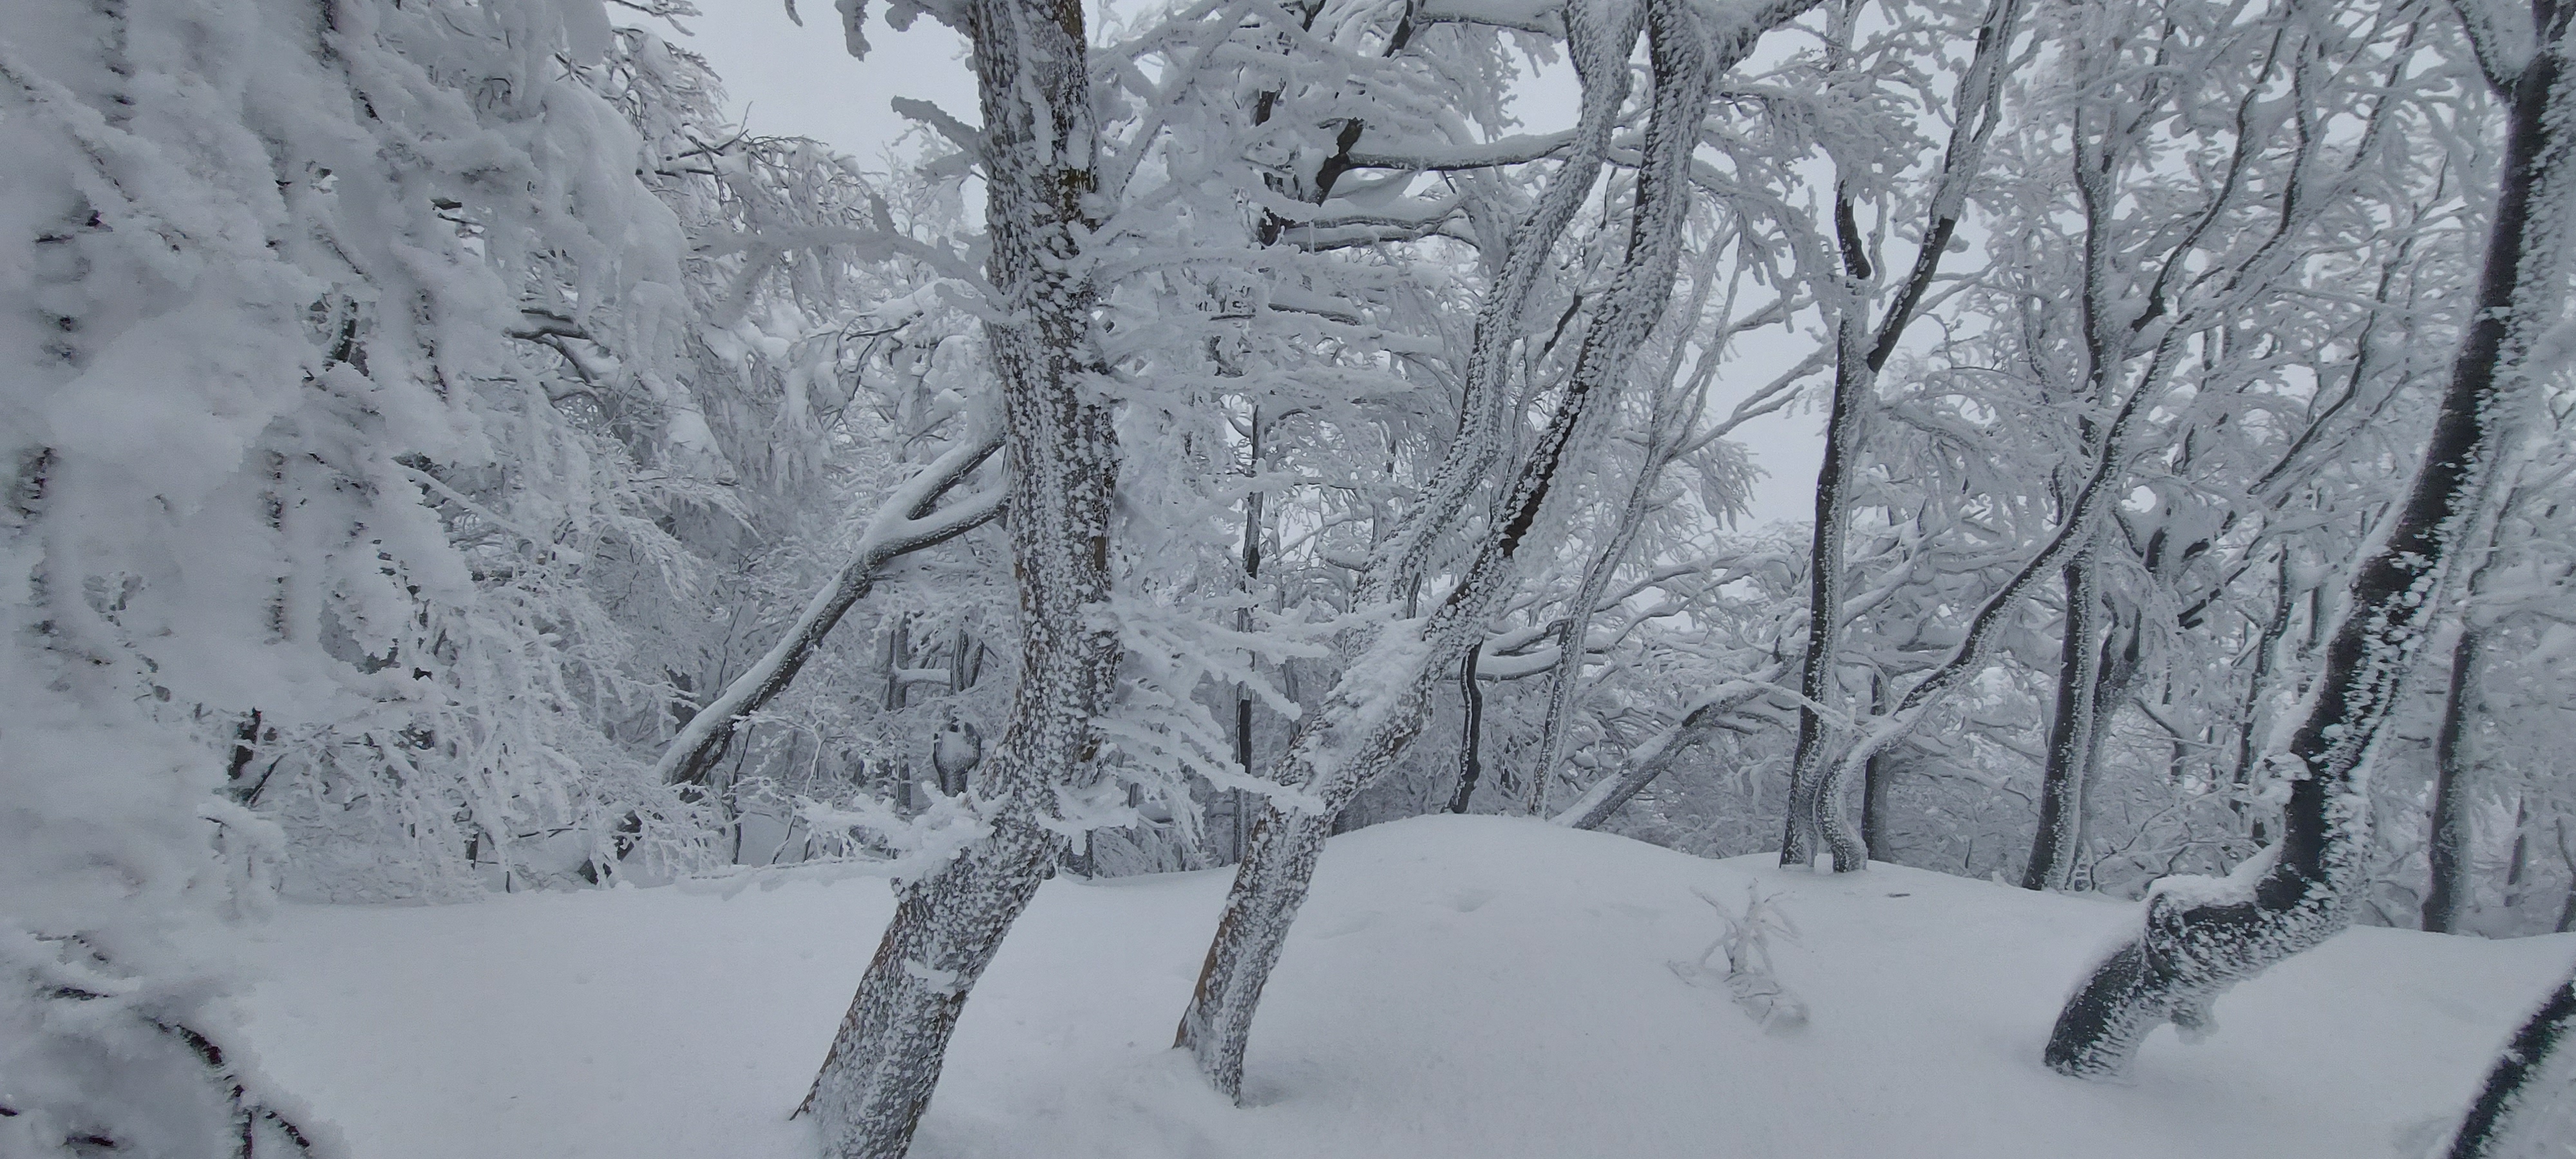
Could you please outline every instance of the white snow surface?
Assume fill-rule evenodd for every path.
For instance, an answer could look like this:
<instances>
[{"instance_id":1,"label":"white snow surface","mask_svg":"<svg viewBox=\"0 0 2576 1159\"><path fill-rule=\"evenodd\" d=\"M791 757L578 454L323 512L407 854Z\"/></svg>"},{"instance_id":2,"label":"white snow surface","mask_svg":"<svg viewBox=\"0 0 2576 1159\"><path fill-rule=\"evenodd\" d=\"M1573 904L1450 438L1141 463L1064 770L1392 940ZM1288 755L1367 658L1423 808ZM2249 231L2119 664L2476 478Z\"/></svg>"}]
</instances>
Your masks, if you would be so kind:
<instances>
[{"instance_id":1,"label":"white snow surface","mask_svg":"<svg viewBox=\"0 0 2576 1159\"><path fill-rule=\"evenodd\" d=\"M2420 1154L2465 1104L2507 1034L2576 956L2576 935L2505 942L2356 928L2222 998L2216 1034L2194 1047L2161 1030L2142 1051L2132 1085L2091 1085L2045 1072L2037 1057L2061 998L2138 908L1886 866L1844 877L1776 869L1765 856L1710 862L1610 835L1492 817L1431 817L1376 827L1333 840L1255 1024L1242 1109L1204 1088L1170 1040L1220 906L1228 871L1046 884L970 1000L915 1157L1662 1156L2159 1159ZM344 1130L354 1158L806 1159L817 1152L809 1120L789 1122L892 907L882 880L805 877L693 886L511 896L445 907L287 906L258 937L266 981L250 998L250 1038L274 1078ZM1778 977L1812 1005L1810 1024L1795 1035L1767 1035L1720 991L1686 985L1667 965L1705 949L1716 922L1693 890L1741 898L1750 884L1772 899L1803 935L1772 947Z\"/></svg>"}]
</instances>

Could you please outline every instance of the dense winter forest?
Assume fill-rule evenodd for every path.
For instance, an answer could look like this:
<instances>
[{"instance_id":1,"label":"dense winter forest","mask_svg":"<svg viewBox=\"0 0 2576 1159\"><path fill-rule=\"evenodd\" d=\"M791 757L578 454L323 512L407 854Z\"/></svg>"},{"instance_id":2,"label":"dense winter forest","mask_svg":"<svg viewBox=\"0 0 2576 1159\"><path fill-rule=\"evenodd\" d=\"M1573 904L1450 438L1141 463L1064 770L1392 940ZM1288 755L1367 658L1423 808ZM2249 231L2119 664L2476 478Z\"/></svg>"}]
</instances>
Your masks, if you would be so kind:
<instances>
[{"instance_id":1,"label":"dense winter forest","mask_svg":"<svg viewBox=\"0 0 2576 1159\"><path fill-rule=\"evenodd\" d=\"M2158 1026L2206 1036L2219 995L2360 925L2549 946L2551 983L2494 994L2466 1092L2409 1154L2560 1157L2576 1146L2576 978L2562 985L2576 917L2576 355L2576 6L2492 0L900 0L801 13L870 69L869 38L928 17L966 39L978 107L896 102L920 130L884 165L736 124L675 0L11 0L0 33L0 1156L366 1155L257 1053L241 1008L273 910L853 877L892 901L837 989L848 1015L800 1069L802 1147L838 1159L905 1155L981 978L1043 882L1207 877L1182 998L1150 1012L1206 1085L1257 1108L1261 1002L1336 836L1386 824L1372 866L1465 832L1552 866L1563 830L1598 830L1701 858L1774 857L1804 880L1950 890L1919 871L2121 903L2128 938L2037 984L2055 1027L2011 1046L2040 1083L2124 1078ZM1673 971L1784 1034L1836 1004L1767 954L1803 904L1738 894L1704 896L1728 935ZM1748 450L1788 413L1825 426L1811 519L1753 524Z\"/></svg>"}]
</instances>

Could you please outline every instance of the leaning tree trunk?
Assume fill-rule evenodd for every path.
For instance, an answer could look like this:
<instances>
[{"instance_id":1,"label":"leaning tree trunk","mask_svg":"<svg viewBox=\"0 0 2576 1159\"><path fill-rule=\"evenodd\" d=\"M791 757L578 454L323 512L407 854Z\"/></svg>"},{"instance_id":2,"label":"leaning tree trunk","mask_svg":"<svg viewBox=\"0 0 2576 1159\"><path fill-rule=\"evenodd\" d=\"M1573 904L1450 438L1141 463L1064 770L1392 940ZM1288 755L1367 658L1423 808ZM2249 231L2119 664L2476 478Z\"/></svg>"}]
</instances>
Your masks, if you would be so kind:
<instances>
[{"instance_id":1,"label":"leaning tree trunk","mask_svg":"<svg viewBox=\"0 0 2576 1159\"><path fill-rule=\"evenodd\" d=\"M1001 509L1002 491L996 490L968 497L934 513L932 506L941 495L966 478L1001 445L1000 431L979 431L948 450L886 496L849 560L830 584L818 591L778 642L684 724L666 748L655 773L664 784L701 784L729 747L737 730L787 688L850 608L869 593L885 565L897 557L943 543L994 518Z\"/></svg>"},{"instance_id":2,"label":"leaning tree trunk","mask_svg":"<svg viewBox=\"0 0 2576 1159\"><path fill-rule=\"evenodd\" d=\"M1093 614L1108 594L1109 525L1117 452L1111 409L1095 382L1104 371L1092 332L1093 291L1079 265L1079 239L1092 228L1083 201L1094 186L1095 116L1088 86L1083 8L1079 0L964 0L961 22L974 50L983 120L990 278L1000 298L983 332L1003 400L1009 520L1023 649L1019 682L1002 737L976 770L967 801L992 827L944 865L901 887L898 907L807 1098L833 1159L895 1159L904 1153L939 1075L948 1039L968 995L1011 924L1056 864L1063 841L1046 827L1059 791L1088 783L1096 744L1092 721L1108 698L1119 654L1118 638Z\"/></svg>"},{"instance_id":3,"label":"leaning tree trunk","mask_svg":"<svg viewBox=\"0 0 2576 1159\"><path fill-rule=\"evenodd\" d=\"M2565 79L2567 10L2559 10L2533 41L2539 46L2511 79L2508 142L2475 315L2466 332L2422 464L2384 539L2349 581L2349 611L2328 645L2319 689L2280 761L2293 778L2280 841L2225 881L2161 888L2149 897L2140 934L2103 961L2062 1011L2043 1054L2048 1067L2080 1078L2124 1075L2146 1035L2168 1020L2189 1033L2205 1029L2211 1003L2227 988L2343 929L2366 886L2370 815L2364 760L2388 715L2440 596L2445 568L2474 534L2535 398L2533 348L2558 320L2565 297L2569 146L2576 141L2576 84Z\"/></svg>"},{"instance_id":4,"label":"leaning tree trunk","mask_svg":"<svg viewBox=\"0 0 2576 1159\"><path fill-rule=\"evenodd\" d=\"M1652 413L1648 446L1627 497L1608 522L1608 535L1588 562L1559 636L1560 656L1552 674L1540 736L1531 768L1530 814L1547 816L1549 786L1557 776L1571 727L1573 708L1581 689L1591 623L1619 566L1624 562L1652 509L1654 493L1667 466L1679 451L1690 420L1680 396L1697 394L1688 388L1667 383ZM1480 696L1471 715L1481 717Z\"/></svg>"},{"instance_id":5,"label":"leaning tree trunk","mask_svg":"<svg viewBox=\"0 0 2576 1159\"><path fill-rule=\"evenodd\" d=\"M2477 674L2483 658L2486 635L2473 609L2464 609L2459 637L2454 646L2444 700L2444 711L2435 740L2436 774L2428 828L2427 853L2430 880L2421 913L2421 927L2427 932L2453 932L2470 895L2470 845L2473 835L2469 812L2474 768L2469 731L2480 710ZM2490 530L2486 551L2466 584L2466 598L2474 605L2494 571L2502 534L2501 517ZM2513 509L2517 496L2509 493L2500 511Z\"/></svg>"},{"instance_id":6,"label":"leaning tree trunk","mask_svg":"<svg viewBox=\"0 0 2576 1159\"><path fill-rule=\"evenodd\" d=\"M2576 1130L2576 975L2569 976L2524 1023L2495 1064L2445 1152L2447 1159L2546 1159L2564 1154L2570 1130Z\"/></svg>"},{"instance_id":7,"label":"leaning tree trunk","mask_svg":"<svg viewBox=\"0 0 2576 1159\"><path fill-rule=\"evenodd\" d=\"M1675 275L1689 194L1687 164L1713 81L1707 32L1678 0L1646 0L1643 23L1650 29L1655 87L1636 188L1627 255L1583 341L1557 408L1505 492L1495 533L1479 547L1457 585L1423 623L1384 626L1327 699L1292 737L1280 778L1301 786L1304 802L1269 804L1256 823L1174 1044L1189 1049L1202 1075L1227 1096L1239 1098L1252 1015L1307 888L1333 819L1363 785L1392 763L1421 727L1430 687L1482 642L1482 628L1508 591L1514 556L1543 509L1569 444L1594 398L1619 384L1630 356L1666 308ZM1606 132L1602 83L1624 88L1626 48L1636 36L1634 16L1621 28L1594 28L1588 23L1600 10L1570 6L1565 13L1586 85L1587 127ZM1760 31L1792 17L1814 0L1785 0L1736 30L1725 48L1738 60Z\"/></svg>"},{"instance_id":8,"label":"leaning tree trunk","mask_svg":"<svg viewBox=\"0 0 2576 1159\"><path fill-rule=\"evenodd\" d=\"M1751 723L1741 717L1738 710L1778 691L1773 683L1782 673L1782 665L1774 664L1705 693L1676 725L1630 751L1625 769L1600 779L1575 802L1551 819L1553 823L1579 829L1597 829L1686 753L1723 728L1747 732Z\"/></svg>"}]
</instances>

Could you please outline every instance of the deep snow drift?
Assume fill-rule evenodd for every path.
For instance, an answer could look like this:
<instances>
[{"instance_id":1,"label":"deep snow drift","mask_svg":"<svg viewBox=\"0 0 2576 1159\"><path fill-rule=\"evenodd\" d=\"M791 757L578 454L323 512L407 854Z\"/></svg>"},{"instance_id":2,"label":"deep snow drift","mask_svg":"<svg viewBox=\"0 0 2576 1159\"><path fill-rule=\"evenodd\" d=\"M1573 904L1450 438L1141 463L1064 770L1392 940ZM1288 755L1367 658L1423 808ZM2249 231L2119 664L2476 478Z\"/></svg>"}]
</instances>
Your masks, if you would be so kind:
<instances>
[{"instance_id":1,"label":"deep snow drift","mask_svg":"<svg viewBox=\"0 0 2576 1159\"><path fill-rule=\"evenodd\" d=\"M2060 999L2136 909L1886 866L1850 878L1780 871L1753 857L1712 863L1621 838L1505 819L1436 817L1381 826L1333 840L1255 1027L1242 1110L1204 1089L1168 1045L1227 883L1224 872L1046 885L970 1002L913 1155L933 1157L1706 1156L1937 1159L2412 1156L2456 1115L2512 1027L2576 956L2576 936L2496 941L2355 929L2222 999L2215 1035L2192 1046L2161 1030L2142 1053L2134 1086L2092 1086L2046 1073L2037 1056ZM666 888L509 897L440 908L286 907L254 949L268 982L250 998L252 1039L273 1076L339 1126L357 1159L810 1159L808 1124L790 1121L892 905L884 882L804 871ZM1669 964L1699 958L1719 924L1693 887L1740 908L1749 882L1775 900L1804 936L1772 946L1779 977L1813 1009L1802 1031L1765 1035L1720 989L1687 985Z\"/></svg>"}]
</instances>

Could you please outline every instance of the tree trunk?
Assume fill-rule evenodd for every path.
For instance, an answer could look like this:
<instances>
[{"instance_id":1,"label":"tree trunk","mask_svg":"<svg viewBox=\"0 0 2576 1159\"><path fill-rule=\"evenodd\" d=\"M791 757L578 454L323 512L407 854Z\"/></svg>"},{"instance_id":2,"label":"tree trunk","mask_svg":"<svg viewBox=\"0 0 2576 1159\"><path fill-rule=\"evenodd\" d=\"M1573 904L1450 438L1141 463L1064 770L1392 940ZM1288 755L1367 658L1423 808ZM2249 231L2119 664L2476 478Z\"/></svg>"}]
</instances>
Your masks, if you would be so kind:
<instances>
[{"instance_id":1,"label":"tree trunk","mask_svg":"<svg viewBox=\"0 0 2576 1159\"><path fill-rule=\"evenodd\" d=\"M1547 816L1548 790L1561 764L1588 649L1590 625L1620 564L1624 561L1653 506L1653 497L1664 471L1687 439L1701 391L1667 382L1653 406L1647 445L1637 474L1625 499L1609 521L1607 536L1589 561L1571 604L1559 639L1560 659L1553 673L1540 738L1532 768L1531 816Z\"/></svg>"},{"instance_id":2,"label":"tree trunk","mask_svg":"<svg viewBox=\"0 0 2576 1159\"><path fill-rule=\"evenodd\" d=\"M1889 830L1892 819L1892 783L1895 775L1894 760L1890 753L1882 749L1869 757L1864 768L1863 798L1861 827L1863 840L1871 860L1893 862L1892 835ZM1871 678L1872 710L1874 714L1884 712L1889 705L1889 691L1884 673L1874 671Z\"/></svg>"},{"instance_id":3,"label":"tree trunk","mask_svg":"<svg viewBox=\"0 0 2576 1159\"><path fill-rule=\"evenodd\" d=\"M2289 546L2285 543L2280 550L2275 605L2272 615L2261 630L2254 653L2244 713L2238 729L2235 766L2231 782L2236 793L2230 801L2231 811L2241 818L2247 815L2259 756L2257 739L2268 723L2265 706L2270 697L2274 671L2298 601L2298 593L2293 589ZM2265 839L2263 824L2259 818L2249 821L2248 832L2259 846Z\"/></svg>"},{"instance_id":4,"label":"tree trunk","mask_svg":"<svg viewBox=\"0 0 2576 1159\"><path fill-rule=\"evenodd\" d=\"M1644 0L1655 83L1625 258L1585 334L1556 410L1505 491L1494 533L1478 547L1458 582L1423 624L1399 622L1378 627L1347 675L1293 736L1280 778L1301 786L1312 805L1264 807L1229 893L1194 993L1175 1035L1211 1085L1238 1099L1252 1015L1302 900L1331 822L1363 785L1390 766L1420 728L1429 687L1483 642L1483 628L1503 599L1518 549L1540 515L1580 421L1595 397L1623 381L1630 356L1666 309L1675 276L1689 196L1687 164L1713 81L1708 30L1677 0ZM1588 26L1595 9L1568 8L1573 56L1586 84L1586 125L1606 132L1602 109L1615 107L1636 25L1604 30ZM1782 0L1722 33L1723 60L1738 60L1763 30L1793 18L1814 0ZM1514 246L1552 242L1516 230ZM1399 571L1386 588L1405 587L1414 576ZM1394 537L1399 545L1419 537L1409 531Z\"/></svg>"},{"instance_id":5,"label":"tree trunk","mask_svg":"<svg viewBox=\"0 0 2576 1159\"><path fill-rule=\"evenodd\" d=\"M2064 889L2069 883L2071 866L2078 856L2078 832L2081 827L2084 756L2092 751L2099 712L2097 697L2102 647L2097 642L2101 609L2097 565L2088 546L2062 569L2066 608L2056 702L2045 755L2038 825L2020 886L2029 890Z\"/></svg>"},{"instance_id":6,"label":"tree trunk","mask_svg":"<svg viewBox=\"0 0 2576 1159\"><path fill-rule=\"evenodd\" d=\"M1251 407L1247 454L1247 472L1256 482L1246 490L1241 560L1245 606L1237 610L1236 630L1249 636L1252 626L1250 602L1258 584L1262 559L1262 547L1264 494L1257 485L1262 455L1262 417L1258 402ZM1235 755L1243 775L1252 776L1254 712L1252 691L1239 683L1236 688ZM1237 861L1241 858L1247 835L1245 822L1246 794L1240 789L1230 790L1229 820L1232 839L1230 852Z\"/></svg>"},{"instance_id":7,"label":"tree trunk","mask_svg":"<svg viewBox=\"0 0 2576 1159\"><path fill-rule=\"evenodd\" d=\"M1477 665L1482 648L1470 648L1460 665L1459 681L1462 700L1462 731L1458 758L1459 776L1448 811L1454 814L1463 814L1467 812L1481 772L1480 752L1483 721L1483 693L1477 682Z\"/></svg>"},{"instance_id":8,"label":"tree trunk","mask_svg":"<svg viewBox=\"0 0 2576 1159\"><path fill-rule=\"evenodd\" d=\"M958 12L975 56L983 124L990 278L999 295L983 333L1003 399L1010 534L1023 648L1019 680L1003 734L975 771L968 802L992 827L950 862L901 887L899 904L807 1099L833 1159L897 1159L906 1149L937 1079L955 1018L1012 922L1055 866L1064 841L1043 825L1062 790L1084 788L1095 776L1093 722L1112 690L1120 643L1093 613L1108 595L1109 524L1117 463L1114 418L1095 381L1105 373L1092 332L1093 292L1079 266L1079 240L1093 227L1083 202L1095 185L1096 138L1080 0L965 0Z\"/></svg>"},{"instance_id":9,"label":"tree trunk","mask_svg":"<svg viewBox=\"0 0 2576 1159\"><path fill-rule=\"evenodd\" d=\"M2560 913L2553 927L2555 933L2576 932L2576 842L2571 842L2571 827L2568 818L2562 815L2556 823L2557 844L2562 860L2569 870L2570 879Z\"/></svg>"},{"instance_id":10,"label":"tree trunk","mask_svg":"<svg viewBox=\"0 0 2576 1159\"><path fill-rule=\"evenodd\" d=\"M2319 688L2283 759L2294 773L2280 841L2225 882L2184 891L2164 887L2149 897L2141 933L2103 962L2063 1009L2043 1054L2047 1066L2072 1076L2124 1075L2145 1036L2164 1021L2194 1032L2205 1029L2210 1006L2228 987L2342 930L2367 884L2369 806L2364 758L2393 705L2441 592L2446 565L2474 538L2534 399L2532 351L2559 316L2565 297L2568 162L2576 127L2576 85L2565 80L2568 9L2551 11L2510 93L2508 143L2478 300L2419 470L2381 545L2355 570L2349 585L2349 611L2328 646Z\"/></svg>"},{"instance_id":11,"label":"tree trunk","mask_svg":"<svg viewBox=\"0 0 2576 1159\"><path fill-rule=\"evenodd\" d=\"M1780 857L1782 866L1808 867L1813 861L1821 834L1820 799L1831 734L1819 707L1840 702L1834 672L1839 652L1845 543L1849 519L1846 495L1859 435L1858 410L1874 379L1862 353L1863 308L1857 287L1853 287L1837 327L1837 358L1823 457L1817 479L1814 524L1809 553L1810 590L1807 638L1801 664L1798 739L1791 770ZM1840 843L1833 844L1837 868L1856 868ZM1866 277L1866 263L1853 250L1848 257L1861 263L1855 277Z\"/></svg>"},{"instance_id":12,"label":"tree trunk","mask_svg":"<svg viewBox=\"0 0 2576 1159\"><path fill-rule=\"evenodd\" d=\"M1843 817L1840 798L1847 779L1847 765L1828 750L1831 736L1817 706L1835 704L1834 669L1840 649L1843 554L1849 518L1846 492L1860 434L1860 408L1931 287L1952 238L1986 141L1999 121L2002 62L2009 51L2021 9L2020 0L1993 0L1981 21L1969 67L1961 74L1951 112L1953 125L1936 182L1926 228L1913 265L1874 332L1868 327L1864 287L1873 274L1850 203L1836 187L1835 228L1844 269L1845 305L1836 327L1835 373L1810 553L1809 627L1801 671L1799 740L1793 757L1780 860L1783 866L1810 866L1819 838L1832 851L1836 873L1865 869L1869 854L1864 836ZM1876 758L1874 748L1859 759L1863 765Z\"/></svg>"},{"instance_id":13,"label":"tree trunk","mask_svg":"<svg viewBox=\"0 0 2576 1159\"><path fill-rule=\"evenodd\" d=\"M2444 714L2436 736L2436 774L2427 845L2430 878L2420 923L2424 932L2453 933L2469 895L2470 785L2471 774L2465 744L2484 635L2474 625L2464 625L2454 649L2444 702Z\"/></svg>"},{"instance_id":14,"label":"tree trunk","mask_svg":"<svg viewBox=\"0 0 2576 1159\"><path fill-rule=\"evenodd\" d=\"M2448 1159L2540 1159L2553 1153L2563 1154L2565 1120L2576 1108L2567 1107L2570 1087L2576 1087L2576 974L2570 975L2521 1026L2488 1075L2445 1153Z\"/></svg>"}]
</instances>

